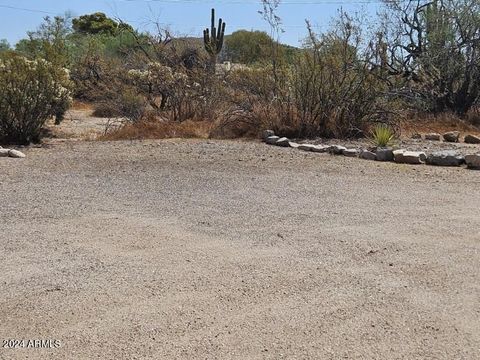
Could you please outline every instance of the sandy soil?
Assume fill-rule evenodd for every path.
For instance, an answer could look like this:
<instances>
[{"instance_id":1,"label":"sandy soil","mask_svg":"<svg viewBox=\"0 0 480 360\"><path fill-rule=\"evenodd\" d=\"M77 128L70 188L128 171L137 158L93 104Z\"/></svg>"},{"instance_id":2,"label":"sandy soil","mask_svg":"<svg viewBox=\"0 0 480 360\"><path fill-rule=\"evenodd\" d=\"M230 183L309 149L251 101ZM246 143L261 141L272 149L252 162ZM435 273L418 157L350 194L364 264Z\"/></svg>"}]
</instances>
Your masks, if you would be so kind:
<instances>
[{"instance_id":1,"label":"sandy soil","mask_svg":"<svg viewBox=\"0 0 480 360\"><path fill-rule=\"evenodd\" d=\"M0 349L0 359L480 359L480 172L452 169L379 163L298 151L249 142L167 140L139 142L64 142L26 150L26 160L0 158L0 339L56 339L62 344L56 349Z\"/></svg>"},{"instance_id":2,"label":"sandy soil","mask_svg":"<svg viewBox=\"0 0 480 360\"><path fill-rule=\"evenodd\" d=\"M80 108L76 109L72 109L67 112L65 118L60 125L55 125L53 119L47 122L46 128L51 132L51 138L46 140L47 143L56 142L60 142L66 140L70 141L83 140L94 140L100 135L104 134L107 128L111 128L117 126L121 123L120 119L99 118L91 115L93 109L85 108Z\"/></svg>"}]
</instances>

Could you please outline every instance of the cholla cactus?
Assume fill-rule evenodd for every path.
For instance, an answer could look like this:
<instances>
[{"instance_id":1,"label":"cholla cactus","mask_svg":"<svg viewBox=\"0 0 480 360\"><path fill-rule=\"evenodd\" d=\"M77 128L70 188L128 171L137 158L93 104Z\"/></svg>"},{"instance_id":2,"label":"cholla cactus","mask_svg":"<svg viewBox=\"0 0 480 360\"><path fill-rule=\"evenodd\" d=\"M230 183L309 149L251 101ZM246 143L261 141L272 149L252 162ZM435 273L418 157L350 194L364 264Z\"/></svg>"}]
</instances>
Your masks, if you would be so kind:
<instances>
[{"instance_id":1,"label":"cholla cactus","mask_svg":"<svg viewBox=\"0 0 480 360\"><path fill-rule=\"evenodd\" d=\"M71 84L67 71L55 67L51 64L44 60L30 60L14 54L6 54L0 57L0 141L6 142L26 144L40 139L41 128L49 117L62 117L71 102L70 93Z\"/></svg>"},{"instance_id":2,"label":"cholla cactus","mask_svg":"<svg viewBox=\"0 0 480 360\"><path fill-rule=\"evenodd\" d=\"M170 67L161 64L157 62L152 62L143 70L130 70L129 75L134 84L147 99L151 106L159 110L164 110L180 108L187 98L191 99L198 98L198 93L201 92L201 86L192 79L184 72L180 70L175 71ZM161 102L158 103L159 98Z\"/></svg>"}]
</instances>

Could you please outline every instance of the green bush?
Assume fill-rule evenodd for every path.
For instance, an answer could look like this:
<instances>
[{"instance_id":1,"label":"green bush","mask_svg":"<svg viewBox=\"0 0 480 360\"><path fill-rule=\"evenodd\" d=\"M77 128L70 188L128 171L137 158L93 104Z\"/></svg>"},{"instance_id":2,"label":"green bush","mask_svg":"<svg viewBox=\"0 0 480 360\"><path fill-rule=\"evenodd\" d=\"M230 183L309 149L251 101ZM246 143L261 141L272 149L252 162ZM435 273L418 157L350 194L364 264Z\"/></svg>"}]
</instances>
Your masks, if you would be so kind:
<instances>
[{"instance_id":1,"label":"green bush","mask_svg":"<svg viewBox=\"0 0 480 360\"><path fill-rule=\"evenodd\" d=\"M12 53L0 55L0 142L5 143L30 144L28 143L40 141L42 127L49 118L55 116L59 121L68 107L70 100L69 81L67 72L59 69L44 60L37 60L33 61Z\"/></svg>"}]
</instances>

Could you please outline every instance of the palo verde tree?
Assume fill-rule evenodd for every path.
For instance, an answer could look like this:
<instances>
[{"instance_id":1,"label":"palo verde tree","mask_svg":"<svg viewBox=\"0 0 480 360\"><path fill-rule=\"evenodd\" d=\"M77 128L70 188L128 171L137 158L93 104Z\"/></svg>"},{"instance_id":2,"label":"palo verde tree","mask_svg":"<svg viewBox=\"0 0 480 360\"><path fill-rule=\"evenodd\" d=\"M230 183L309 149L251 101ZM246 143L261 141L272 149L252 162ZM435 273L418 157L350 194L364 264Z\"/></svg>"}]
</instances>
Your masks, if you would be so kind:
<instances>
[{"instance_id":1,"label":"palo verde tree","mask_svg":"<svg viewBox=\"0 0 480 360\"><path fill-rule=\"evenodd\" d=\"M210 56L210 64L211 70L214 74L215 70L218 56L221 51L223 46L226 24L220 17L218 24L218 28L215 27L215 11L216 10L212 9L211 14L211 29L206 28L203 33L204 37L204 46L206 50Z\"/></svg>"},{"instance_id":2,"label":"palo verde tree","mask_svg":"<svg viewBox=\"0 0 480 360\"><path fill-rule=\"evenodd\" d=\"M86 34L105 34L113 36L117 34L119 30L122 30L122 27L130 26L123 23L119 23L116 21L108 17L104 13L98 12L96 13L84 15L74 19L72 22L74 31L79 33Z\"/></svg>"},{"instance_id":3,"label":"palo verde tree","mask_svg":"<svg viewBox=\"0 0 480 360\"><path fill-rule=\"evenodd\" d=\"M11 49L11 47L9 43L6 39L0 39L0 52L7 51Z\"/></svg>"},{"instance_id":4,"label":"palo verde tree","mask_svg":"<svg viewBox=\"0 0 480 360\"><path fill-rule=\"evenodd\" d=\"M426 110L437 112L450 111L463 115L480 101L480 2L476 0L408 0L407 2L397 0L388 2L389 13L397 23L396 33L392 34L388 42L388 70L391 75L401 76L405 81L404 91L412 98L420 99Z\"/></svg>"},{"instance_id":5,"label":"palo verde tree","mask_svg":"<svg viewBox=\"0 0 480 360\"><path fill-rule=\"evenodd\" d=\"M44 20L36 30L27 32L29 38L20 40L16 45L16 51L31 59L44 59L58 68L65 68L69 66L69 43L68 38L71 33L70 18L70 14L65 14L65 16L45 17Z\"/></svg>"},{"instance_id":6,"label":"palo verde tree","mask_svg":"<svg viewBox=\"0 0 480 360\"><path fill-rule=\"evenodd\" d=\"M272 55L273 40L266 32L258 31L239 30L224 38L225 40L226 56L234 62L245 64L253 64L261 62L265 62L271 59Z\"/></svg>"}]
</instances>

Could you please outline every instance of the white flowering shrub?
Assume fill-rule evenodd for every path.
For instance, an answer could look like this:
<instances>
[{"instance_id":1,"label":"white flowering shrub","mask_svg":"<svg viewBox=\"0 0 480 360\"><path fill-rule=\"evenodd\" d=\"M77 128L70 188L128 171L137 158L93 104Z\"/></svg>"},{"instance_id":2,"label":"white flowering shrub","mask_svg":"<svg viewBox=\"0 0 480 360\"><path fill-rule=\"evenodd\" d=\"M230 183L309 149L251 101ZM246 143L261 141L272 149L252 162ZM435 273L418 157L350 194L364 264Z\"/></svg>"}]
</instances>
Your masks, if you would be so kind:
<instances>
[{"instance_id":1,"label":"white flowering shrub","mask_svg":"<svg viewBox=\"0 0 480 360\"><path fill-rule=\"evenodd\" d=\"M37 60L33 61L14 54L5 54L0 57L0 143L8 143L27 144L40 141L42 127L49 118L56 117L57 122L61 120L70 103L70 84L68 72L64 70L56 68L44 60Z\"/></svg>"}]
</instances>

